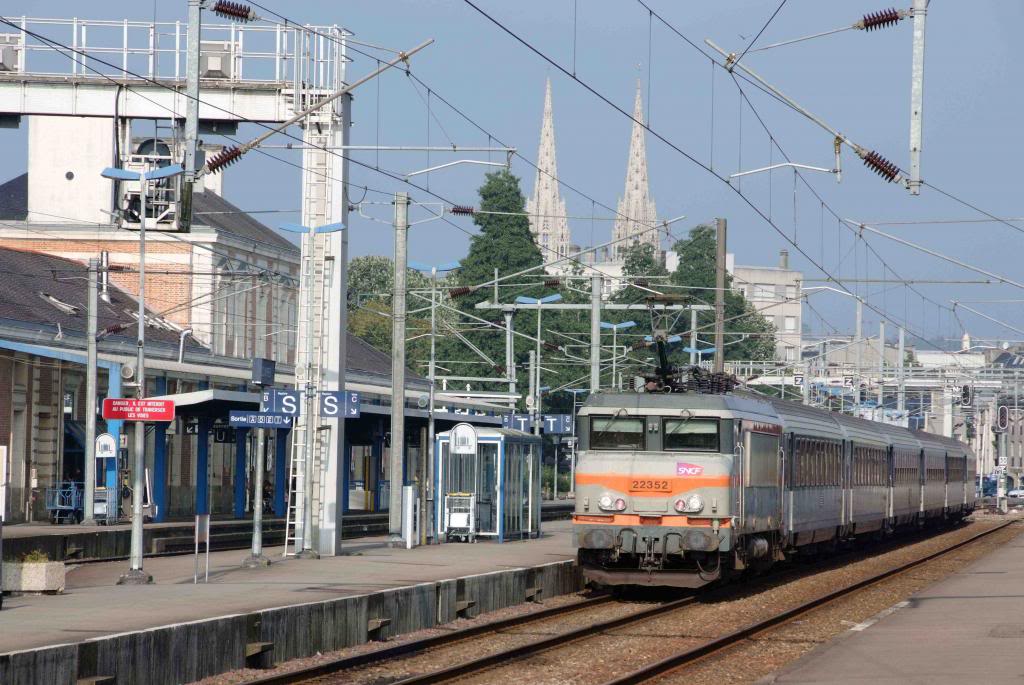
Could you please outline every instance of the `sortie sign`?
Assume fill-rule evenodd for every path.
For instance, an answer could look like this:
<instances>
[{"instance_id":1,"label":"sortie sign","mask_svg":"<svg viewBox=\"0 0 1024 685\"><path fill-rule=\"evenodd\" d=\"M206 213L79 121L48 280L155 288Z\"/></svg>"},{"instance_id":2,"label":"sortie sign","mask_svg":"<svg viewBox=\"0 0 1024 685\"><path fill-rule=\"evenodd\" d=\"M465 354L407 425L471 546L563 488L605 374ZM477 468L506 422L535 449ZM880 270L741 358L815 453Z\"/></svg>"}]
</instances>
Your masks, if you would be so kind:
<instances>
[{"instance_id":1,"label":"sortie sign","mask_svg":"<svg viewBox=\"0 0 1024 685\"><path fill-rule=\"evenodd\" d=\"M134 421L172 421L175 417L174 405L173 400L149 399L106 398L103 400L102 415L106 420L115 419Z\"/></svg>"}]
</instances>

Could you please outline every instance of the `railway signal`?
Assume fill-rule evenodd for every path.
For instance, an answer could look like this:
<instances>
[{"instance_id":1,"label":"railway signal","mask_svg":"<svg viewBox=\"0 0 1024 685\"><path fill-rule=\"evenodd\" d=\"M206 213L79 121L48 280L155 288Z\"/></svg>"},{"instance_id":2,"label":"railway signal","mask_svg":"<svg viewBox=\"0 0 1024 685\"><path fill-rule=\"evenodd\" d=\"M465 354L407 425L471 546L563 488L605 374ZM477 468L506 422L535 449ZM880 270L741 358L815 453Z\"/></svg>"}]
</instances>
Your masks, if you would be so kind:
<instances>
[{"instance_id":1,"label":"railway signal","mask_svg":"<svg viewBox=\"0 0 1024 685\"><path fill-rule=\"evenodd\" d=\"M1006 405L999 405L997 412L996 428L1000 431L1007 431L1009 424L1009 407Z\"/></svg>"}]
</instances>

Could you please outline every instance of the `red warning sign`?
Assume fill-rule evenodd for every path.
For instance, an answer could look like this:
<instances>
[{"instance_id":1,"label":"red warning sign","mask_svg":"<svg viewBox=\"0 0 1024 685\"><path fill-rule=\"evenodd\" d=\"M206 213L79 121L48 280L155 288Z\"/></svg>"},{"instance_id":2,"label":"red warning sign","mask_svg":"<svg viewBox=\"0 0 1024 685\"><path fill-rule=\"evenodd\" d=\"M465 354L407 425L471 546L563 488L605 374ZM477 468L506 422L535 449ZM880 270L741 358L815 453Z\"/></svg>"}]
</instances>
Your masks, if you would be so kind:
<instances>
[{"instance_id":1,"label":"red warning sign","mask_svg":"<svg viewBox=\"0 0 1024 685\"><path fill-rule=\"evenodd\" d=\"M106 398L103 400L102 415L104 419L136 421L172 421L176 416L173 400L147 399Z\"/></svg>"}]
</instances>

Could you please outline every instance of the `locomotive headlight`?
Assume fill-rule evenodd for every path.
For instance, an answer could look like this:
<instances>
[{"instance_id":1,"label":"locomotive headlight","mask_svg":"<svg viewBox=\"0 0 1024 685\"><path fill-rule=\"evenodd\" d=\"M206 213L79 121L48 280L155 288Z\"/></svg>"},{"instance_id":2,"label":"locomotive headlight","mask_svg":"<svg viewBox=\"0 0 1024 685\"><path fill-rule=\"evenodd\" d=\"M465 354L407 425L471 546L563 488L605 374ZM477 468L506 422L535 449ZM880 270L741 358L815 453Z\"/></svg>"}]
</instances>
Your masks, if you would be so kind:
<instances>
[{"instance_id":1,"label":"locomotive headlight","mask_svg":"<svg viewBox=\"0 0 1024 685\"><path fill-rule=\"evenodd\" d=\"M693 494L688 497L677 499L674 503L675 510L680 513L698 513L703 509L704 505L703 498L698 494Z\"/></svg>"},{"instance_id":2,"label":"locomotive headlight","mask_svg":"<svg viewBox=\"0 0 1024 685\"><path fill-rule=\"evenodd\" d=\"M598 502L599 508L603 510L613 510L615 507L615 501L610 494L604 493L600 498Z\"/></svg>"}]
</instances>

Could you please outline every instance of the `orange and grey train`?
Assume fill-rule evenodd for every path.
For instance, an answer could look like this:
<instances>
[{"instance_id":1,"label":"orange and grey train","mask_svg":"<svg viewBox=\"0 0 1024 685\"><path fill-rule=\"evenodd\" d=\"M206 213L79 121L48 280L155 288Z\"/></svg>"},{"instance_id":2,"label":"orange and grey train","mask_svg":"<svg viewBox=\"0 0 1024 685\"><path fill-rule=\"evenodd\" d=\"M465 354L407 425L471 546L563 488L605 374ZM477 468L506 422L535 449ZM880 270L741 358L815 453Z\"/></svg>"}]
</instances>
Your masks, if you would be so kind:
<instances>
[{"instance_id":1,"label":"orange and grey train","mask_svg":"<svg viewBox=\"0 0 1024 685\"><path fill-rule=\"evenodd\" d=\"M574 538L583 575L596 584L699 587L747 568L762 568L801 552L811 552L862 536L882 536L938 520L961 519L975 508L976 464L970 448L961 441L779 400L766 399L739 392L724 394L674 393L604 393L591 396L578 414L579 452L575 485Z\"/></svg>"}]
</instances>

